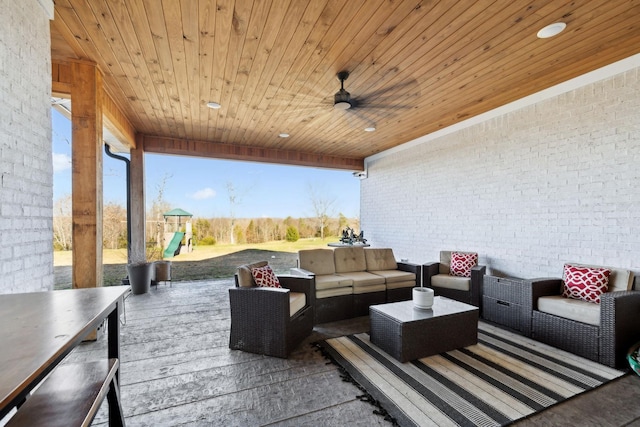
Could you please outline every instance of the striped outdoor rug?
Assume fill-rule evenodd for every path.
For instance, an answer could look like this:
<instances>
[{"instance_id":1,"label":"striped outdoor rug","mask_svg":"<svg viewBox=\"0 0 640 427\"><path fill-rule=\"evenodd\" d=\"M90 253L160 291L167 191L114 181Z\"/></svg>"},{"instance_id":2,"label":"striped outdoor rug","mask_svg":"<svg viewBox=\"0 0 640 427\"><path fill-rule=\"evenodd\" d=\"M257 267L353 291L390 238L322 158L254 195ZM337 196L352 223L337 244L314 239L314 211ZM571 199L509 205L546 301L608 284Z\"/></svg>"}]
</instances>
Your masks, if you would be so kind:
<instances>
[{"instance_id":1,"label":"striped outdoor rug","mask_svg":"<svg viewBox=\"0 0 640 427\"><path fill-rule=\"evenodd\" d=\"M478 345L402 364L371 343L367 334L353 335L320 341L319 346L357 382L369 395L366 399L375 401L394 421L403 426L502 426L542 410L554 404L596 387L620 376L624 373L481 322L479 322Z\"/></svg>"}]
</instances>

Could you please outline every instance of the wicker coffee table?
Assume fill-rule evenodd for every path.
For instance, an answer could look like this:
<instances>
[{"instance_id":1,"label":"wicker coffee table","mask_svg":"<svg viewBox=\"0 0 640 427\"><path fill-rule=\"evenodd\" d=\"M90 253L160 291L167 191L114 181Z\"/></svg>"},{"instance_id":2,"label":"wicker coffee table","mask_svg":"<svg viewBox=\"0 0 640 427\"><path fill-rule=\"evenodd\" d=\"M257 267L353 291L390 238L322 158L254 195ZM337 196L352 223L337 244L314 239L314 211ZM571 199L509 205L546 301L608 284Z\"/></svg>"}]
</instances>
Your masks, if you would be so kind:
<instances>
[{"instance_id":1,"label":"wicker coffee table","mask_svg":"<svg viewBox=\"0 0 640 427\"><path fill-rule=\"evenodd\" d=\"M434 303L432 309L426 310L414 308L412 301L406 301L370 306L370 334L371 342L401 362L405 362L476 344L477 340L479 309L474 306L443 297L434 297Z\"/></svg>"}]
</instances>

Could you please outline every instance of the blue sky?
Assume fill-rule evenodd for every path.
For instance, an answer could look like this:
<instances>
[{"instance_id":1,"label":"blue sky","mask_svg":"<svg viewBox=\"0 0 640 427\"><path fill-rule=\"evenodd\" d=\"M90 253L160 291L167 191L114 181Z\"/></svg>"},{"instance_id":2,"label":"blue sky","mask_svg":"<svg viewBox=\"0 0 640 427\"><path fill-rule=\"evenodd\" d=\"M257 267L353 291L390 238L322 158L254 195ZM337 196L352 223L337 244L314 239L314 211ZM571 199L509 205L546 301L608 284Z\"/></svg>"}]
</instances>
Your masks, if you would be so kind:
<instances>
[{"instance_id":1,"label":"blue sky","mask_svg":"<svg viewBox=\"0 0 640 427\"><path fill-rule=\"evenodd\" d=\"M166 176L164 199L174 208L181 208L199 217L222 217L230 215L228 184L233 186L236 196L235 217L260 217L283 218L288 217L313 217L314 213L310 202L309 189L312 188L325 199L334 200L328 213L335 217L341 212L348 217L359 217L360 193L360 181L347 171L257 163L150 154L145 154L147 208L158 195L158 186ZM71 193L71 122L56 111L52 109L54 180L54 201ZM115 202L125 206L126 189L124 163L104 155L104 203Z\"/></svg>"}]
</instances>

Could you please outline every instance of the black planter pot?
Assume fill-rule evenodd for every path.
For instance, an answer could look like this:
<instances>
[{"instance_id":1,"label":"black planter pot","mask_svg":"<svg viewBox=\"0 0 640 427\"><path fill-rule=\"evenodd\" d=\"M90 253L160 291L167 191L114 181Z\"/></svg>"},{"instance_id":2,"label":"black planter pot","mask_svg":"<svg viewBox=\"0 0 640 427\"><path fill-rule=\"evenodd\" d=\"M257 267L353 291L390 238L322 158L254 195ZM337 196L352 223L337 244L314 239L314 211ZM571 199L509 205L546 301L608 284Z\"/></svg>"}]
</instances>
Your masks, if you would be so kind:
<instances>
[{"instance_id":1,"label":"black planter pot","mask_svg":"<svg viewBox=\"0 0 640 427\"><path fill-rule=\"evenodd\" d=\"M132 293L135 294L143 294L149 291L153 272L153 263L140 263L138 264L131 264L127 265L127 270Z\"/></svg>"}]
</instances>

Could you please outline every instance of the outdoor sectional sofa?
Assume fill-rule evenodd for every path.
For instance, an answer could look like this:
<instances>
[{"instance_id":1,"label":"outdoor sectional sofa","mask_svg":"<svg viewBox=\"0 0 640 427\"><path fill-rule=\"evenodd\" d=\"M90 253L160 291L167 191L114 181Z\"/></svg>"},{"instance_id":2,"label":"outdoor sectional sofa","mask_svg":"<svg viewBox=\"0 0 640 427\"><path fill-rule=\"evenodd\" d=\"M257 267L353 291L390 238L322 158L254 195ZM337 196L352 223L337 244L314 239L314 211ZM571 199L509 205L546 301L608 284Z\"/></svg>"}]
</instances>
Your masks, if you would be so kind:
<instances>
[{"instance_id":1,"label":"outdoor sectional sofa","mask_svg":"<svg viewBox=\"0 0 640 427\"><path fill-rule=\"evenodd\" d=\"M416 278L421 276L421 266L416 264L397 262L390 248L366 248L359 246L349 246L336 248L302 250L298 252L298 267L291 270L293 274L314 278L314 292L315 324L323 323L368 315L370 305L412 299L412 290L416 285Z\"/></svg>"}]
</instances>

